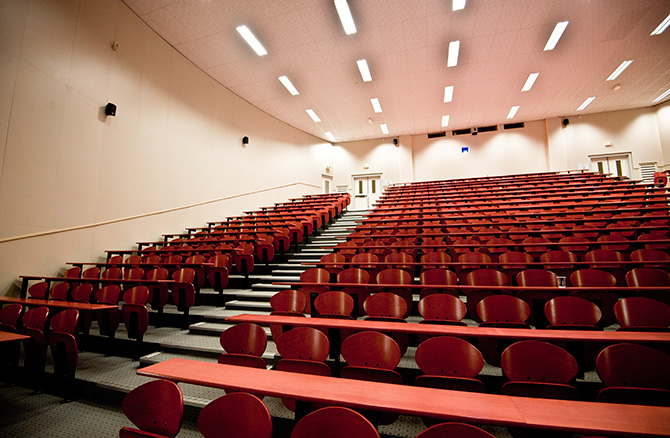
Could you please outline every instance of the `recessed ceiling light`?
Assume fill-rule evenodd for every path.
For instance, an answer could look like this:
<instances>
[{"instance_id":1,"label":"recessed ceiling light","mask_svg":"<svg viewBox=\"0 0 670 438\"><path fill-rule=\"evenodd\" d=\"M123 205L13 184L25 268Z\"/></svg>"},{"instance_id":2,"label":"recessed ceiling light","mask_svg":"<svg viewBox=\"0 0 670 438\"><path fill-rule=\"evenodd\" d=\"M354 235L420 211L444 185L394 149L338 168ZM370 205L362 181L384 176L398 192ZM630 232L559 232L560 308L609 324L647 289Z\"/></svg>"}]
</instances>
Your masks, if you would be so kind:
<instances>
[{"instance_id":1,"label":"recessed ceiling light","mask_svg":"<svg viewBox=\"0 0 670 438\"><path fill-rule=\"evenodd\" d=\"M371 98L370 101L373 107L375 113L381 113L382 111L382 109L378 98Z\"/></svg>"},{"instance_id":2,"label":"recessed ceiling light","mask_svg":"<svg viewBox=\"0 0 670 438\"><path fill-rule=\"evenodd\" d=\"M453 0L452 5L452 11L454 11L461 10L465 8L466 0Z\"/></svg>"},{"instance_id":3,"label":"recessed ceiling light","mask_svg":"<svg viewBox=\"0 0 670 438\"><path fill-rule=\"evenodd\" d=\"M368 82L373 80L372 79L371 75L366 59L362 59L357 61L357 65L359 69L362 78L364 82Z\"/></svg>"},{"instance_id":4,"label":"recessed ceiling light","mask_svg":"<svg viewBox=\"0 0 670 438\"><path fill-rule=\"evenodd\" d=\"M650 36L659 35L663 33L670 25L670 13L659 25L650 35Z\"/></svg>"},{"instance_id":5,"label":"recessed ceiling light","mask_svg":"<svg viewBox=\"0 0 670 438\"><path fill-rule=\"evenodd\" d=\"M356 28L347 0L333 0L340 19L346 34L349 35L357 32Z\"/></svg>"},{"instance_id":6,"label":"recessed ceiling light","mask_svg":"<svg viewBox=\"0 0 670 438\"><path fill-rule=\"evenodd\" d=\"M444 96L444 103L447 103L452 102L453 98L454 86L447 86L445 87Z\"/></svg>"},{"instance_id":7,"label":"recessed ceiling light","mask_svg":"<svg viewBox=\"0 0 670 438\"><path fill-rule=\"evenodd\" d=\"M458 61L459 52L460 46L460 41L453 41L449 43L449 44L447 67L453 67L457 65Z\"/></svg>"},{"instance_id":8,"label":"recessed ceiling light","mask_svg":"<svg viewBox=\"0 0 670 438\"><path fill-rule=\"evenodd\" d=\"M329 132L324 132L324 134L330 141L335 142L336 140L332 133L328 131Z\"/></svg>"},{"instance_id":9,"label":"recessed ceiling light","mask_svg":"<svg viewBox=\"0 0 670 438\"><path fill-rule=\"evenodd\" d=\"M666 91L652 102L653 104L658 103L660 102L670 95L670 89L669 89Z\"/></svg>"},{"instance_id":10,"label":"recessed ceiling light","mask_svg":"<svg viewBox=\"0 0 670 438\"><path fill-rule=\"evenodd\" d=\"M288 78L287 76L281 76L278 78L290 93L295 96L299 94L298 90L297 90Z\"/></svg>"},{"instance_id":11,"label":"recessed ceiling light","mask_svg":"<svg viewBox=\"0 0 670 438\"><path fill-rule=\"evenodd\" d=\"M564 21L557 23L551 35L544 48L544 51L549 51L554 49L561 37L567 26L570 21Z\"/></svg>"},{"instance_id":12,"label":"recessed ceiling light","mask_svg":"<svg viewBox=\"0 0 670 438\"><path fill-rule=\"evenodd\" d=\"M514 118L516 114L520 107L518 106L513 106L510 110L506 118L509 119L510 119Z\"/></svg>"},{"instance_id":13,"label":"recessed ceiling light","mask_svg":"<svg viewBox=\"0 0 670 438\"><path fill-rule=\"evenodd\" d=\"M443 115L442 118L441 126L443 127L447 127L449 125L449 121L450 117L449 115Z\"/></svg>"},{"instance_id":14,"label":"recessed ceiling light","mask_svg":"<svg viewBox=\"0 0 670 438\"><path fill-rule=\"evenodd\" d=\"M521 91L525 92L530 90L534 84L536 80L539 75L539 71L538 73L531 73L528 77Z\"/></svg>"},{"instance_id":15,"label":"recessed ceiling light","mask_svg":"<svg viewBox=\"0 0 670 438\"><path fill-rule=\"evenodd\" d=\"M606 80L607 81L613 80L617 78L633 61L634 60L626 60L621 63L611 74Z\"/></svg>"},{"instance_id":16,"label":"recessed ceiling light","mask_svg":"<svg viewBox=\"0 0 670 438\"><path fill-rule=\"evenodd\" d=\"M577 111L580 111L585 109L595 98L595 96L592 96L588 98L577 108Z\"/></svg>"},{"instance_id":17,"label":"recessed ceiling light","mask_svg":"<svg viewBox=\"0 0 670 438\"><path fill-rule=\"evenodd\" d=\"M262 56L267 54L266 50L251 31L249 29L245 24L236 28L238 32L245 40L257 54L258 56Z\"/></svg>"},{"instance_id":18,"label":"recessed ceiling light","mask_svg":"<svg viewBox=\"0 0 670 438\"><path fill-rule=\"evenodd\" d=\"M318 123L322 121L312 109L307 109L306 111L307 113L312 119L315 123Z\"/></svg>"},{"instance_id":19,"label":"recessed ceiling light","mask_svg":"<svg viewBox=\"0 0 670 438\"><path fill-rule=\"evenodd\" d=\"M383 134L389 134L389 130L387 126L387 124L380 124L380 127Z\"/></svg>"}]
</instances>

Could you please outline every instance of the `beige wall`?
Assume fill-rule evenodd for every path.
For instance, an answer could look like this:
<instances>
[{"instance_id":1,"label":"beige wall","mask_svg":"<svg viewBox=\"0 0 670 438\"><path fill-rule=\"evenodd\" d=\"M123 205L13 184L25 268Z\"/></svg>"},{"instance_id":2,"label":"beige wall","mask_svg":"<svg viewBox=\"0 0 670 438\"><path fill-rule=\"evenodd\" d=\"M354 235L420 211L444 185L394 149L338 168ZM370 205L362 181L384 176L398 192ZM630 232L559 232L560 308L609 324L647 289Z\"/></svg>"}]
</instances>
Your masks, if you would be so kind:
<instances>
[{"instance_id":1,"label":"beige wall","mask_svg":"<svg viewBox=\"0 0 670 438\"><path fill-rule=\"evenodd\" d=\"M0 294L11 293L20 274L57 274L70 261L91 261L103 256L105 249L131 249L136 241L157 239L162 233L182 232L186 226L195 226L293 197L320 191L322 170L332 163L331 145L292 128L258 110L209 78L163 41L119 0L3 0L0 7L0 185ZM102 109L108 101L117 104L117 117L105 117ZM76 230L25 239L16 237L69 228ZM294 183L304 183L241 197L235 196ZM250 144L242 148L241 137L249 136ZM222 201L180 209L224 197ZM111 50L112 42L118 42L118 51Z\"/></svg>"}]
</instances>

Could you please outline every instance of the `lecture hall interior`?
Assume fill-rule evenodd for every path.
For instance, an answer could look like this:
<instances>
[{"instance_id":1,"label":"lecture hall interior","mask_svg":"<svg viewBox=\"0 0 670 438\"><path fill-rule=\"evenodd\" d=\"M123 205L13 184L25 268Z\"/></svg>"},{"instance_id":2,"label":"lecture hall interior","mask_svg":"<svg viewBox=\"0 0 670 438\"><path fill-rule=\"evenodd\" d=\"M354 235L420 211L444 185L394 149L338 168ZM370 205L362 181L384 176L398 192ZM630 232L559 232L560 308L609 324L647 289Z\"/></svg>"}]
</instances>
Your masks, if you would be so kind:
<instances>
[{"instance_id":1,"label":"lecture hall interior","mask_svg":"<svg viewBox=\"0 0 670 438\"><path fill-rule=\"evenodd\" d=\"M667 188L670 160L670 0L2 0L0 8L0 435L12 438L105 436L295 438L577 437L670 436L670 219Z\"/></svg>"}]
</instances>

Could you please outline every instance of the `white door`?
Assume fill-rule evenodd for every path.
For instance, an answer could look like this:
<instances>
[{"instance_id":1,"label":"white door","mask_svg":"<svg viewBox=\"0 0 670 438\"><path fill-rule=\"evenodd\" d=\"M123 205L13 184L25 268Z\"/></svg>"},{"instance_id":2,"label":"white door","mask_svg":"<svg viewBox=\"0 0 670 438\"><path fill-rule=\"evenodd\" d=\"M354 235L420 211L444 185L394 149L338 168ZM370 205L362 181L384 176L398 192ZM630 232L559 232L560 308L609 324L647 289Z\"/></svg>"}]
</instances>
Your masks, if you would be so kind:
<instances>
[{"instance_id":1,"label":"white door","mask_svg":"<svg viewBox=\"0 0 670 438\"><path fill-rule=\"evenodd\" d=\"M616 154L612 155L590 156L591 164L591 170L603 174L608 174L615 176L631 179L632 175L631 157L630 154Z\"/></svg>"},{"instance_id":2,"label":"white door","mask_svg":"<svg viewBox=\"0 0 670 438\"><path fill-rule=\"evenodd\" d=\"M356 210L366 210L374 208L373 204L377 202L381 194L381 175L365 175L353 176L354 200L354 204L353 208Z\"/></svg>"}]
</instances>

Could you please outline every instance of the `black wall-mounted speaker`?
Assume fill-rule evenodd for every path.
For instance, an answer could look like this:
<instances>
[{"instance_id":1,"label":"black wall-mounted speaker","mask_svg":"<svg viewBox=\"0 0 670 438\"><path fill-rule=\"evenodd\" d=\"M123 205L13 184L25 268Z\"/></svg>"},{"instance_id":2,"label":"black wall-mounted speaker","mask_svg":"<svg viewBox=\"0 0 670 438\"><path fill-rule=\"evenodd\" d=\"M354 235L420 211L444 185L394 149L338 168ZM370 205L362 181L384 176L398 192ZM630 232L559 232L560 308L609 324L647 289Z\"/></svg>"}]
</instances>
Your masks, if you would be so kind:
<instances>
[{"instance_id":1,"label":"black wall-mounted speaker","mask_svg":"<svg viewBox=\"0 0 670 438\"><path fill-rule=\"evenodd\" d=\"M105 115L108 116L115 116L116 114L116 110L117 108L115 104L111 103L107 103L107 104L105 107Z\"/></svg>"},{"instance_id":2,"label":"black wall-mounted speaker","mask_svg":"<svg viewBox=\"0 0 670 438\"><path fill-rule=\"evenodd\" d=\"M563 118L562 120L562 124L564 127L568 125L570 123L568 118Z\"/></svg>"},{"instance_id":3,"label":"black wall-mounted speaker","mask_svg":"<svg viewBox=\"0 0 670 438\"><path fill-rule=\"evenodd\" d=\"M242 140L243 145L245 145L249 144L249 137L245 136L244 136Z\"/></svg>"}]
</instances>

